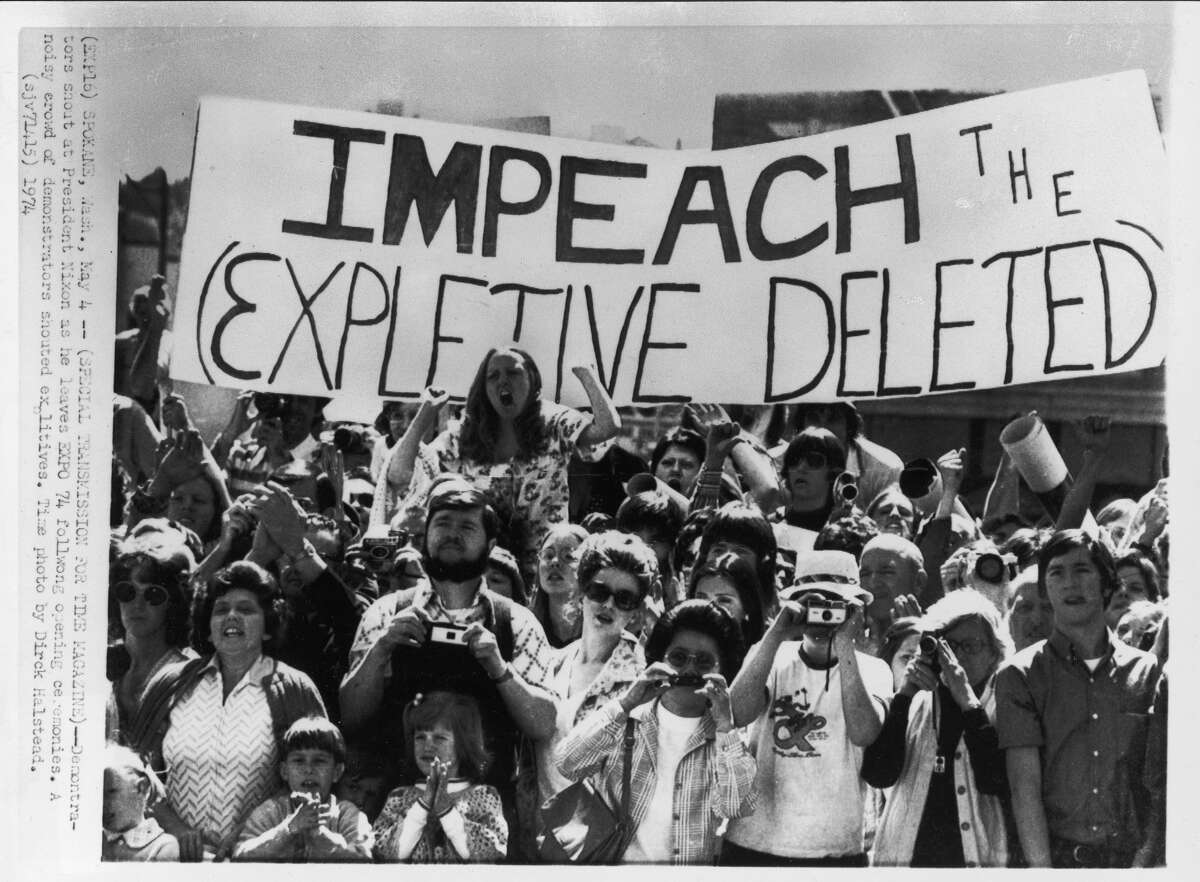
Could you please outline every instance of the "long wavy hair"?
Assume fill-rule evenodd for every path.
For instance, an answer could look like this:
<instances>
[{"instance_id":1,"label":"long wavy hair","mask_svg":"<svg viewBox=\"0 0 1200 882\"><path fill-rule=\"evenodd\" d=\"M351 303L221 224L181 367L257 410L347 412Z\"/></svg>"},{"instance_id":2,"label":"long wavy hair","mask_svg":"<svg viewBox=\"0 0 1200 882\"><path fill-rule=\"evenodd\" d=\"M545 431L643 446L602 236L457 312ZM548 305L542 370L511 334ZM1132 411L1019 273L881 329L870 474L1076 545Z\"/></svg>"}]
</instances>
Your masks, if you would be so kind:
<instances>
[{"instance_id":1,"label":"long wavy hair","mask_svg":"<svg viewBox=\"0 0 1200 882\"><path fill-rule=\"evenodd\" d=\"M500 419L488 400L486 385L488 365L492 357L500 352L511 352L519 356L529 379L530 390L525 406L514 422L521 458L528 458L544 453L548 446L541 406L542 379L540 371L531 356L522 350L510 347L490 349L482 360L468 393L460 435L460 451L463 458L486 464L495 463L495 448L499 438Z\"/></svg>"}]
</instances>

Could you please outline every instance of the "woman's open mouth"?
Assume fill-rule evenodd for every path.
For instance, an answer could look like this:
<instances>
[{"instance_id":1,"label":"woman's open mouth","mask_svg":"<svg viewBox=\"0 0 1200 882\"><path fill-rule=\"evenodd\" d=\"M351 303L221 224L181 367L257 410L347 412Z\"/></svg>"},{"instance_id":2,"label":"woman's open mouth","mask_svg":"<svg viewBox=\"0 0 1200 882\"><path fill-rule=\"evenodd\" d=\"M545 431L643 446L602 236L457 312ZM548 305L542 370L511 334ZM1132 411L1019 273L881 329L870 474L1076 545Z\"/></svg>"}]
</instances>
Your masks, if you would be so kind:
<instances>
[{"instance_id":1,"label":"woman's open mouth","mask_svg":"<svg viewBox=\"0 0 1200 882\"><path fill-rule=\"evenodd\" d=\"M511 391L503 390L498 395L499 400L503 406L508 407L512 406L514 399Z\"/></svg>"},{"instance_id":2,"label":"woman's open mouth","mask_svg":"<svg viewBox=\"0 0 1200 882\"><path fill-rule=\"evenodd\" d=\"M244 631L241 627L233 625L228 625L222 631L222 635L225 637L237 637L244 636Z\"/></svg>"}]
</instances>

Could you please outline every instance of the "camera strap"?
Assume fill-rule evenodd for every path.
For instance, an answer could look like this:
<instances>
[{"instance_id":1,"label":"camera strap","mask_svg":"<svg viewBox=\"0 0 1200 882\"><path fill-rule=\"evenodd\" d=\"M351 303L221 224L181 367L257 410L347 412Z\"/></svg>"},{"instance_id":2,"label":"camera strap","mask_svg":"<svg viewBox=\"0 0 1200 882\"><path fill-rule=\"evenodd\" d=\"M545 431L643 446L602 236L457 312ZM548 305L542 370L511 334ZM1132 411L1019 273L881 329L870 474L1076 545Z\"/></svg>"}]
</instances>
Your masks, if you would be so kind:
<instances>
[{"instance_id":1,"label":"camera strap","mask_svg":"<svg viewBox=\"0 0 1200 882\"><path fill-rule=\"evenodd\" d=\"M931 695L932 707L932 722L935 742L935 754L933 768L933 774L943 774L946 770L946 760L941 748L940 733L940 694L936 683Z\"/></svg>"}]
</instances>

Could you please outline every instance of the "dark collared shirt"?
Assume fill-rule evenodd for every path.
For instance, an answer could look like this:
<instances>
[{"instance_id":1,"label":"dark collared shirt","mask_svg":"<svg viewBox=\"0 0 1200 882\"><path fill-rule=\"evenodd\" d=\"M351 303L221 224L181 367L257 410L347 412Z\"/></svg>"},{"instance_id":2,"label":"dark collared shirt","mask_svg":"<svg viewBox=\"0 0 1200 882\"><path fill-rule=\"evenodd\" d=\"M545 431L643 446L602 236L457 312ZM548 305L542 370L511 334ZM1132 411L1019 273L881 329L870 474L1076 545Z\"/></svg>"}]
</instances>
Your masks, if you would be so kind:
<instances>
[{"instance_id":1,"label":"dark collared shirt","mask_svg":"<svg viewBox=\"0 0 1200 882\"><path fill-rule=\"evenodd\" d=\"M1026 648L1011 659L997 672L997 726L1000 748L1035 747L1041 748L1043 801L1050 835L1075 842L1119 848L1135 848L1142 843L1144 818L1139 818L1147 726L1160 672L1155 656L1123 644L1110 630L1104 656L1093 673L1061 631L1056 630L1049 639Z\"/></svg>"}]
</instances>

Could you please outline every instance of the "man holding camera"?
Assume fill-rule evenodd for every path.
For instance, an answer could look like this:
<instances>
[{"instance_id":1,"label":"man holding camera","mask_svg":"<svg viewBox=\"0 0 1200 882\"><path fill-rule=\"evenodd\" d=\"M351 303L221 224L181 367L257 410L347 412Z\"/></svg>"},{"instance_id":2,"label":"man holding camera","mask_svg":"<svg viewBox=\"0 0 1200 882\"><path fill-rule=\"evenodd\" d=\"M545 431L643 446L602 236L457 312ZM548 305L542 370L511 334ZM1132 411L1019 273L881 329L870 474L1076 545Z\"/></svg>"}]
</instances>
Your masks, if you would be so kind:
<instances>
[{"instance_id":1,"label":"man holding camera","mask_svg":"<svg viewBox=\"0 0 1200 882\"><path fill-rule=\"evenodd\" d=\"M852 555L838 551L815 551L798 555L795 583L781 593L782 609L761 641L752 648L731 688L735 723L743 726L755 720L758 807L752 816L730 822L720 863L728 865L865 866L863 815L866 786L860 776L863 749L872 743L880 732L893 689L890 669L881 661L854 650L854 640L872 596L858 585L858 567Z\"/></svg>"},{"instance_id":2,"label":"man holding camera","mask_svg":"<svg viewBox=\"0 0 1200 882\"><path fill-rule=\"evenodd\" d=\"M458 478L433 487L429 500L423 564L429 579L416 587L382 596L364 614L350 654L349 669L339 692L344 730L377 739L388 756L403 757L403 710L417 695L442 690L466 693L478 700L485 724L485 736L492 759L484 781L498 788L511 822L514 809L515 749L519 734L538 740L555 730L556 697L547 686L552 655L545 633L531 612L486 588L483 577L498 528L498 519L480 492Z\"/></svg>"}]
</instances>

